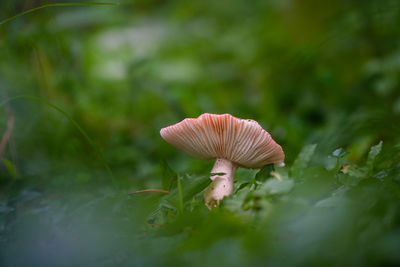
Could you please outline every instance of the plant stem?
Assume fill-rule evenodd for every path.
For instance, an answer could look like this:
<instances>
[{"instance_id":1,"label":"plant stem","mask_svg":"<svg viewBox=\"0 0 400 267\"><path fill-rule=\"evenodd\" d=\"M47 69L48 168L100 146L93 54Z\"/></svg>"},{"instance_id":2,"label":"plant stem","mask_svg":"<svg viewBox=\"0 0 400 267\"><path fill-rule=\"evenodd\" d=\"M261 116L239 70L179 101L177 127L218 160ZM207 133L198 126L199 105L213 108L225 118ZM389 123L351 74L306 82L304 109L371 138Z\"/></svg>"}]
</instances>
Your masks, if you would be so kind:
<instances>
[{"instance_id":1,"label":"plant stem","mask_svg":"<svg viewBox=\"0 0 400 267\"><path fill-rule=\"evenodd\" d=\"M183 213L183 196L182 191L181 180L179 176L177 178L178 197L180 198L178 199L179 205L179 209L180 213Z\"/></svg>"}]
</instances>

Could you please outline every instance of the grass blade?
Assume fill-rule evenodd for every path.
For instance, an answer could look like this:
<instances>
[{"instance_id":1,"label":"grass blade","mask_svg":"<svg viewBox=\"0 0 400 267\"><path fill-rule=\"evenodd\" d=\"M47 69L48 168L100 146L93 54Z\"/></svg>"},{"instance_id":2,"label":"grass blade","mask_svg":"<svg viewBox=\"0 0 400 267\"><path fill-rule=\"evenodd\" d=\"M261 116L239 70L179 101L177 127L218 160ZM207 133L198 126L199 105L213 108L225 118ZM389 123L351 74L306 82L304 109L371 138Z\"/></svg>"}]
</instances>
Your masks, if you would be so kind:
<instances>
[{"instance_id":1,"label":"grass blade","mask_svg":"<svg viewBox=\"0 0 400 267\"><path fill-rule=\"evenodd\" d=\"M183 195L182 190L181 179L178 175L177 180L178 195L179 199L179 209L182 214L183 212Z\"/></svg>"},{"instance_id":2,"label":"grass blade","mask_svg":"<svg viewBox=\"0 0 400 267\"><path fill-rule=\"evenodd\" d=\"M59 7L78 6L94 6L92 5L101 6L106 6L117 5L117 3L101 2L95 2L91 3L61 3L47 4L27 10L8 18L1 21L0 20L0 25L2 25L27 14L34 12L41 9L52 7Z\"/></svg>"},{"instance_id":3,"label":"grass blade","mask_svg":"<svg viewBox=\"0 0 400 267\"><path fill-rule=\"evenodd\" d=\"M18 96L17 96L6 99L0 103L0 107L9 102L19 99L28 99L43 103L49 106L59 112L71 122L75 127L82 135L89 144L94 150L104 166L110 176L112 180L112 182L115 188L117 188L115 181L113 172L109 166L100 150L93 141L79 124L65 111L59 107L44 99L35 96L27 95L20 95Z\"/></svg>"},{"instance_id":4,"label":"grass blade","mask_svg":"<svg viewBox=\"0 0 400 267\"><path fill-rule=\"evenodd\" d=\"M165 190L171 190L172 185L175 181L177 179L177 175L171 168L165 160L161 160L162 179L162 188Z\"/></svg>"},{"instance_id":5,"label":"grass blade","mask_svg":"<svg viewBox=\"0 0 400 267\"><path fill-rule=\"evenodd\" d=\"M9 160L5 158L3 158L2 161L4 165L8 171L10 175L13 179L17 179L18 178L16 169L13 163Z\"/></svg>"}]
</instances>

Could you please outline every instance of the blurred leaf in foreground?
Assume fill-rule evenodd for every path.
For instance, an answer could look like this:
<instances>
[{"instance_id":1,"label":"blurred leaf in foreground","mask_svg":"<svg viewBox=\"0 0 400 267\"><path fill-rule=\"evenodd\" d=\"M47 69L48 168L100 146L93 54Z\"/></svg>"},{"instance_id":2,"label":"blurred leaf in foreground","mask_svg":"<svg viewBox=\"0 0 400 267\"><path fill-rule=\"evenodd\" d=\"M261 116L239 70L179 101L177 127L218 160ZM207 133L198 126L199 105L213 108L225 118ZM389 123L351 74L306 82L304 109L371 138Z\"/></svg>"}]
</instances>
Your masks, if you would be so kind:
<instances>
[{"instance_id":1,"label":"blurred leaf in foreground","mask_svg":"<svg viewBox=\"0 0 400 267\"><path fill-rule=\"evenodd\" d=\"M291 169L292 171L292 173L296 173L307 167L310 162L313 155L317 146L317 144L311 144L303 147L303 148L297 157Z\"/></svg>"},{"instance_id":2,"label":"blurred leaf in foreground","mask_svg":"<svg viewBox=\"0 0 400 267\"><path fill-rule=\"evenodd\" d=\"M13 163L9 160L5 158L3 158L3 161L2 159L4 165L8 171L11 177L15 179L17 178L17 172L15 167Z\"/></svg>"},{"instance_id":3,"label":"blurred leaf in foreground","mask_svg":"<svg viewBox=\"0 0 400 267\"><path fill-rule=\"evenodd\" d=\"M368 154L368 156L366 164L372 169L374 164L375 159L381 151L383 142L381 140L378 144L372 147L371 148Z\"/></svg>"},{"instance_id":4,"label":"blurred leaf in foreground","mask_svg":"<svg viewBox=\"0 0 400 267\"><path fill-rule=\"evenodd\" d=\"M172 186L172 185L177 179L177 174L173 171L165 160L161 160L162 178L162 188L166 190L170 190Z\"/></svg>"},{"instance_id":5,"label":"blurred leaf in foreground","mask_svg":"<svg viewBox=\"0 0 400 267\"><path fill-rule=\"evenodd\" d=\"M269 165L265 165L260 171L258 171L255 177L255 180L260 182L264 182L265 181L270 177L271 177L270 172L274 170L274 168L273 164L267 164Z\"/></svg>"}]
</instances>

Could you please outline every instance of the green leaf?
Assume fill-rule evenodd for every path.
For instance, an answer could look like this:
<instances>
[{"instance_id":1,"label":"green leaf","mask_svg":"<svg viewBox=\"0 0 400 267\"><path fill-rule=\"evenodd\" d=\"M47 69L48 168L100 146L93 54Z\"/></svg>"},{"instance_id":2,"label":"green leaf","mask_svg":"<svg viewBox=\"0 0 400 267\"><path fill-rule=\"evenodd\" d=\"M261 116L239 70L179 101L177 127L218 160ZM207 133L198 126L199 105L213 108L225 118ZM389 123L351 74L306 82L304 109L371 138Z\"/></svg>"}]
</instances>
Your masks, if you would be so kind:
<instances>
[{"instance_id":1,"label":"green leaf","mask_svg":"<svg viewBox=\"0 0 400 267\"><path fill-rule=\"evenodd\" d=\"M162 197L157 205L148 217L152 220L158 220L160 223L166 220L165 216L163 215L163 211L168 210L177 211L182 211L187 203L189 201L191 201L187 204L190 204L194 197L203 190L209 185L211 181L208 176L197 176L193 177L181 177L180 181L180 185L172 189L169 194ZM179 191L179 187L181 188Z\"/></svg>"},{"instance_id":2,"label":"green leaf","mask_svg":"<svg viewBox=\"0 0 400 267\"><path fill-rule=\"evenodd\" d=\"M270 194L280 194L287 193L292 189L294 184L293 180L282 180L282 181L275 179L270 179L272 180L268 180L262 187L261 190L266 191Z\"/></svg>"},{"instance_id":3,"label":"green leaf","mask_svg":"<svg viewBox=\"0 0 400 267\"><path fill-rule=\"evenodd\" d=\"M162 178L162 188L166 190L170 190L173 182L177 179L177 175L170 167L165 160L161 160Z\"/></svg>"},{"instance_id":4,"label":"green leaf","mask_svg":"<svg viewBox=\"0 0 400 267\"><path fill-rule=\"evenodd\" d=\"M200 177L183 178L182 180L183 196L183 200L186 201L190 200L199 193L203 190L211 183L211 178L210 180L208 176L202 176L204 177L198 176Z\"/></svg>"},{"instance_id":5,"label":"green leaf","mask_svg":"<svg viewBox=\"0 0 400 267\"><path fill-rule=\"evenodd\" d=\"M16 169L13 163L9 160L5 158L3 158L2 161L4 165L8 171L12 178L16 179L17 178L17 174Z\"/></svg>"},{"instance_id":6,"label":"green leaf","mask_svg":"<svg viewBox=\"0 0 400 267\"><path fill-rule=\"evenodd\" d=\"M270 164L266 165L256 174L255 179L257 181L263 182L267 180L267 179L272 176L270 174L273 169L274 171L274 167L273 164Z\"/></svg>"},{"instance_id":7,"label":"green leaf","mask_svg":"<svg viewBox=\"0 0 400 267\"><path fill-rule=\"evenodd\" d=\"M364 167L359 167L355 164L353 164L349 166L346 171L344 171L342 172L347 173L352 176L360 178L364 178L366 175L366 168Z\"/></svg>"},{"instance_id":8,"label":"green leaf","mask_svg":"<svg viewBox=\"0 0 400 267\"><path fill-rule=\"evenodd\" d=\"M239 191L245 187L250 184L250 182L246 182L241 184L240 185L235 192L235 194Z\"/></svg>"},{"instance_id":9,"label":"green leaf","mask_svg":"<svg viewBox=\"0 0 400 267\"><path fill-rule=\"evenodd\" d=\"M304 146L294 163L292 168L292 172L296 173L298 171L302 169L306 168L311 160L312 156L314 155L317 144L310 144L305 146Z\"/></svg>"},{"instance_id":10,"label":"green leaf","mask_svg":"<svg viewBox=\"0 0 400 267\"><path fill-rule=\"evenodd\" d=\"M322 208L334 208L342 206L344 206L349 203L349 200L344 197L337 196L333 196L321 200L316 203L315 206L315 207Z\"/></svg>"},{"instance_id":11,"label":"green leaf","mask_svg":"<svg viewBox=\"0 0 400 267\"><path fill-rule=\"evenodd\" d=\"M362 177L352 176L352 175L340 172L341 173L336 174L337 181L341 184L350 187L355 186L361 181Z\"/></svg>"},{"instance_id":12,"label":"green leaf","mask_svg":"<svg viewBox=\"0 0 400 267\"><path fill-rule=\"evenodd\" d=\"M370 166L372 169L374 161L377 156L381 151L383 142L381 141L376 145L371 147L371 148L368 154L367 162L366 164Z\"/></svg>"},{"instance_id":13,"label":"green leaf","mask_svg":"<svg viewBox=\"0 0 400 267\"><path fill-rule=\"evenodd\" d=\"M334 150L332 154L333 157L338 158L342 158L346 155L350 153L346 151L342 148L337 148L339 149Z\"/></svg>"}]
</instances>

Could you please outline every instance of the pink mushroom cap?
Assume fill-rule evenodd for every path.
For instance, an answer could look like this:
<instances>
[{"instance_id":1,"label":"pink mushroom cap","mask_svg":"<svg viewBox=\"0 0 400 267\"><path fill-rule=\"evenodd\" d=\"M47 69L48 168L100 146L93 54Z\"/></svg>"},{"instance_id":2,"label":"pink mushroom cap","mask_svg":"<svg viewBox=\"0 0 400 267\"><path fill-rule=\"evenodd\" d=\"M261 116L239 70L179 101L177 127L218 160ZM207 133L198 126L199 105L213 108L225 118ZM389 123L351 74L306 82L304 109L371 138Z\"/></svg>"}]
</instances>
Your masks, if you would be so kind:
<instances>
[{"instance_id":1,"label":"pink mushroom cap","mask_svg":"<svg viewBox=\"0 0 400 267\"><path fill-rule=\"evenodd\" d=\"M179 148L194 157L201 159L211 159L222 158L231 161L235 164L240 167L255 169L261 168L265 165L273 163L278 166L284 166L284 153L280 145L275 142L269 133L265 130L254 120L244 119L237 118L229 114L213 114L205 113L197 118L188 118L178 123L161 129L160 134L167 142Z\"/></svg>"}]
</instances>

